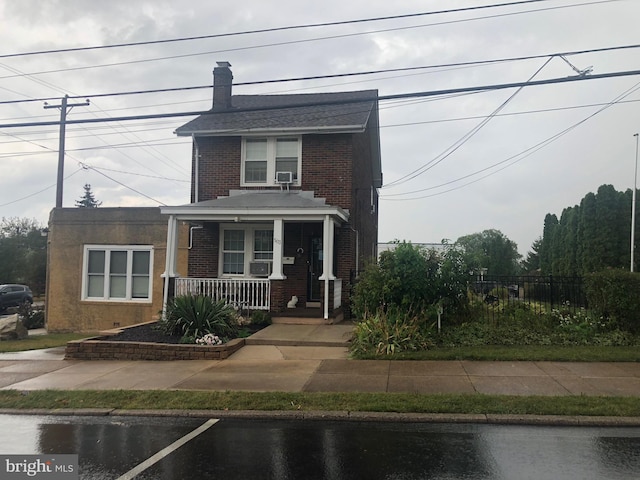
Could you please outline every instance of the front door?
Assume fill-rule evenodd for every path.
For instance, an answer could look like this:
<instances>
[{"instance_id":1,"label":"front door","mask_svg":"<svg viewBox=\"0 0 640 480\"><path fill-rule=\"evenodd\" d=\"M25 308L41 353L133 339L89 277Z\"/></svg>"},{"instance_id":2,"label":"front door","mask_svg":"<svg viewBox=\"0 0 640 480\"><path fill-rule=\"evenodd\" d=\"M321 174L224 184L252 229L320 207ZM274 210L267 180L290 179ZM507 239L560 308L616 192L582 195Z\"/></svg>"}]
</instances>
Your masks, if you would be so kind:
<instances>
[{"instance_id":1,"label":"front door","mask_svg":"<svg viewBox=\"0 0 640 480\"><path fill-rule=\"evenodd\" d=\"M322 275L323 263L323 257L322 236L313 236L310 240L309 257L308 261L309 265L308 280L308 302L321 302L321 284L318 279Z\"/></svg>"}]
</instances>

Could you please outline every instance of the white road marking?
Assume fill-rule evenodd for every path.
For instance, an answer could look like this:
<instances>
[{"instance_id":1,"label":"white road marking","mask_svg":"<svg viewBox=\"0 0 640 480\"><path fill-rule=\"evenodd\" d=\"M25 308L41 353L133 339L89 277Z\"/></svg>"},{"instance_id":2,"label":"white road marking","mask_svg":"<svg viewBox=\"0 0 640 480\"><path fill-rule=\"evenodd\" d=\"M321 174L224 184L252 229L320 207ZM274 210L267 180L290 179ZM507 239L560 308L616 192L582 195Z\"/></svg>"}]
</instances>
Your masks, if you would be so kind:
<instances>
[{"instance_id":1,"label":"white road marking","mask_svg":"<svg viewBox=\"0 0 640 480\"><path fill-rule=\"evenodd\" d=\"M188 434L177 440L157 453L124 474L116 480L130 480L170 454L189 441L205 431L219 421L219 419L210 419L199 427Z\"/></svg>"}]
</instances>

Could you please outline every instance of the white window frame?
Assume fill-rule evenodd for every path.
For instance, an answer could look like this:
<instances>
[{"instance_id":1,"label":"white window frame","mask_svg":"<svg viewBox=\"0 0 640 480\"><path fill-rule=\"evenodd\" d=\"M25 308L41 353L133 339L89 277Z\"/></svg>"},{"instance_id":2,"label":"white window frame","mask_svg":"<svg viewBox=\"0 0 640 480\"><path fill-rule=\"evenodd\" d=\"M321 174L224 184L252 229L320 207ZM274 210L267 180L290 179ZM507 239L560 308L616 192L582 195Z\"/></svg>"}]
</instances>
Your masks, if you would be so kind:
<instances>
[{"instance_id":1,"label":"white window frame","mask_svg":"<svg viewBox=\"0 0 640 480\"><path fill-rule=\"evenodd\" d=\"M85 245L83 253L82 282L82 300L85 301L139 303L152 303L153 283L153 273L154 247L151 245ZM125 297L110 297L109 292L110 263L111 253L115 251L125 251L127 254L127 261L125 287ZM133 252L149 252L148 297L140 298L133 297ZM103 292L103 296L89 296L89 254L93 251L105 252L105 263L103 275L104 279Z\"/></svg>"},{"instance_id":2,"label":"white window frame","mask_svg":"<svg viewBox=\"0 0 640 480\"><path fill-rule=\"evenodd\" d=\"M254 249L255 243L255 232L265 230L273 232L274 229L273 224L248 224L244 225L232 224L222 224L220 228L219 249L219 264L218 273L220 278L258 278L258 276L250 275L249 270L249 264L254 261L261 262L267 262L271 263L273 259L255 259L255 253ZM224 269L224 241L225 231L238 230L244 231L244 274L231 274L223 273Z\"/></svg>"},{"instance_id":3,"label":"white window frame","mask_svg":"<svg viewBox=\"0 0 640 480\"><path fill-rule=\"evenodd\" d=\"M280 135L278 136L249 136L243 137L242 141L241 154L242 158L241 167L241 186L277 186L281 184L276 183L276 148L277 140L286 139L297 140L297 170L295 178L293 180L292 185L297 186L301 186L302 162L302 140L301 136L294 136ZM245 175L246 149L246 143L248 139L255 140L261 139L267 141L267 169L265 182L245 182Z\"/></svg>"}]
</instances>

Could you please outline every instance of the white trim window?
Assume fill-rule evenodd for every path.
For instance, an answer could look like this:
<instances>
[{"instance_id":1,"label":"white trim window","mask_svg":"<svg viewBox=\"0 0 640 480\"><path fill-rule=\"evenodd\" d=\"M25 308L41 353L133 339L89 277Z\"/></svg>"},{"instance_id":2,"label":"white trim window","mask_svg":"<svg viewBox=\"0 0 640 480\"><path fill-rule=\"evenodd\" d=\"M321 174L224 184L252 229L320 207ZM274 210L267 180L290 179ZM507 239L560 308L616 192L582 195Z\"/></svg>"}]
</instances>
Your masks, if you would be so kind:
<instances>
[{"instance_id":1,"label":"white trim window","mask_svg":"<svg viewBox=\"0 0 640 480\"><path fill-rule=\"evenodd\" d=\"M300 185L302 143L300 137L244 137L242 143L242 163L241 186L267 186L276 185L276 172L291 172L292 180L294 185Z\"/></svg>"},{"instance_id":2,"label":"white trim window","mask_svg":"<svg viewBox=\"0 0 640 480\"><path fill-rule=\"evenodd\" d=\"M254 261L261 262L271 262L273 258L273 228L254 225L243 228L239 228L236 226L223 226L221 232L221 238L220 271L221 276L248 276L249 268L249 263Z\"/></svg>"},{"instance_id":3,"label":"white trim window","mask_svg":"<svg viewBox=\"0 0 640 480\"><path fill-rule=\"evenodd\" d=\"M153 255L153 246L100 245L85 245L83 260L82 300L130 302L150 302L152 289Z\"/></svg>"}]
</instances>

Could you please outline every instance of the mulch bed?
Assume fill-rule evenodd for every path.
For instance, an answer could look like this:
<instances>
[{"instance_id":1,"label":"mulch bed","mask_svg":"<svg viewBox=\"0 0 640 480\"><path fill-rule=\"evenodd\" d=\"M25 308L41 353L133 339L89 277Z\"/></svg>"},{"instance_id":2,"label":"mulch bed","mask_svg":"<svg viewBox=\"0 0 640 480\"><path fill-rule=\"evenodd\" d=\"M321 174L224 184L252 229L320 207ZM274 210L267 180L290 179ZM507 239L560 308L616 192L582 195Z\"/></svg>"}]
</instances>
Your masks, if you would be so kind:
<instances>
[{"instance_id":1,"label":"mulch bed","mask_svg":"<svg viewBox=\"0 0 640 480\"><path fill-rule=\"evenodd\" d=\"M161 331L155 329L155 324L148 324L126 328L119 334L104 337L103 340L123 342L147 342L156 343L179 344L181 337L175 335L171 336L163 334Z\"/></svg>"},{"instance_id":2,"label":"mulch bed","mask_svg":"<svg viewBox=\"0 0 640 480\"><path fill-rule=\"evenodd\" d=\"M155 343L180 344L182 336L174 335L170 336L164 334L160 331L155 329L155 324L146 324L138 326L126 328L120 333L104 337L101 339L106 341L129 342L148 342ZM255 333L265 327L262 326L249 325L242 328L247 330L251 333Z\"/></svg>"}]
</instances>

